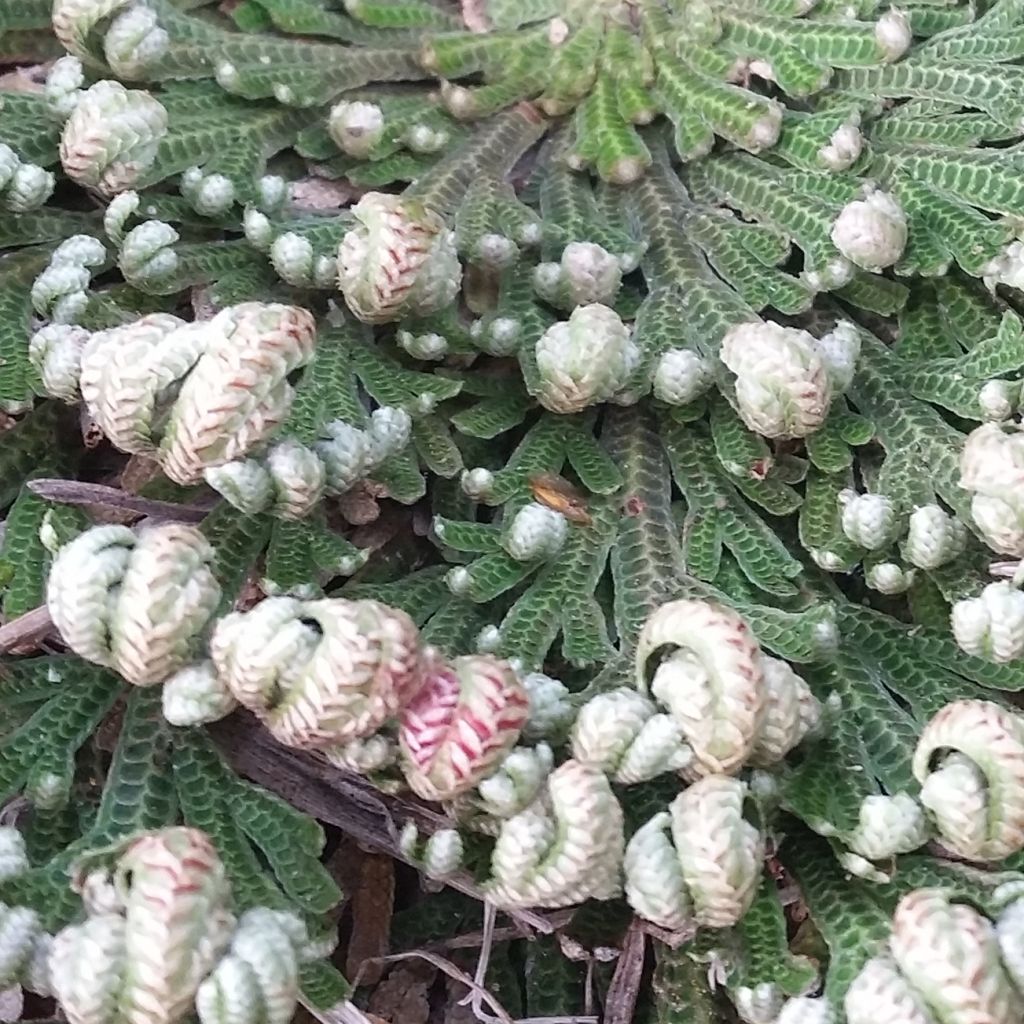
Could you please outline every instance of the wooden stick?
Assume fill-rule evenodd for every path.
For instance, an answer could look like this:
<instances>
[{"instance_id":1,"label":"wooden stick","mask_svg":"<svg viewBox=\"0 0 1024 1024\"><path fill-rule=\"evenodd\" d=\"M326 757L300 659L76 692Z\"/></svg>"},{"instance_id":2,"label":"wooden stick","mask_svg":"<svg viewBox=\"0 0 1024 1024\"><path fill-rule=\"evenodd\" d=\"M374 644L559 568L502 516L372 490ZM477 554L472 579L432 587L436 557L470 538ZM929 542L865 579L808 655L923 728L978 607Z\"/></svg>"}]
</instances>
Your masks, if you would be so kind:
<instances>
[{"instance_id":1,"label":"wooden stick","mask_svg":"<svg viewBox=\"0 0 1024 1024\"><path fill-rule=\"evenodd\" d=\"M68 480L46 478L29 481L27 487L31 492L44 499L64 504L79 505L95 505L118 510L133 512L155 519L193 523L202 521L210 512L210 508L196 505L186 505L144 498L107 485Z\"/></svg>"},{"instance_id":2,"label":"wooden stick","mask_svg":"<svg viewBox=\"0 0 1024 1024\"><path fill-rule=\"evenodd\" d=\"M28 644L37 643L53 631L54 626L46 606L40 606L16 618L0 627L0 653L7 653Z\"/></svg>"},{"instance_id":3,"label":"wooden stick","mask_svg":"<svg viewBox=\"0 0 1024 1024\"><path fill-rule=\"evenodd\" d=\"M400 851L399 842L401 827L412 820L421 832L431 833L441 828L451 828L455 822L424 803L405 797L381 793L362 777L319 760L312 755L280 745L249 715L237 713L209 727L209 732L235 770L283 798L286 802L320 820L336 826L365 846L385 853L400 861L411 863ZM508 911L509 917L533 931L551 935L556 927L545 916L528 910ZM467 872L460 872L444 880L446 884L480 901L487 899Z\"/></svg>"}]
</instances>

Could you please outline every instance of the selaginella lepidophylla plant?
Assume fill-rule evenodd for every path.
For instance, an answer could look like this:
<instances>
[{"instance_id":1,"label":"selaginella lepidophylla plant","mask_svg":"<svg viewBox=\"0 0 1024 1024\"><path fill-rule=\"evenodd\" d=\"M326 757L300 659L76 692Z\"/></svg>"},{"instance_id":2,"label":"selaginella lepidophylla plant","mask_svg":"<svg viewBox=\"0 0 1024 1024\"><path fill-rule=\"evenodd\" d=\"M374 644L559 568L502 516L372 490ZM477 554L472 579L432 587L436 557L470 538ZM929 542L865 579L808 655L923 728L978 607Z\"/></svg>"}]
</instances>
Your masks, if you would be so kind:
<instances>
[{"instance_id":1,"label":"selaginella lepidophylla plant","mask_svg":"<svg viewBox=\"0 0 1024 1024\"><path fill-rule=\"evenodd\" d=\"M484 898L503 911L621 900L660 934L650 1019L711 1019L726 998L748 1024L1021 1024L1024 1003L1024 721L1005 692L1024 690L1024 437L1015 418L1022 401L1024 7L1019 0L878 7L865 0L493 0L461 5L409 0L305 0L14 0L0 8L0 52L13 63L47 62L0 98L0 385L5 619L46 607L66 652L7 659L0 675L0 797L24 797L20 831L0 831L0 982L55 995L71 1024L288 1021L299 996L322 1008L345 998L346 983L326 959L339 891L320 863L320 827L228 768L203 726L244 707L281 743L444 806L451 828L401 835L404 855L441 880L473 862ZM93 523L78 506L45 500L34 476L114 482L148 519ZM791 948L793 883L820 943L816 960ZM114 757L97 772L94 733L120 721Z\"/></svg>"}]
</instances>

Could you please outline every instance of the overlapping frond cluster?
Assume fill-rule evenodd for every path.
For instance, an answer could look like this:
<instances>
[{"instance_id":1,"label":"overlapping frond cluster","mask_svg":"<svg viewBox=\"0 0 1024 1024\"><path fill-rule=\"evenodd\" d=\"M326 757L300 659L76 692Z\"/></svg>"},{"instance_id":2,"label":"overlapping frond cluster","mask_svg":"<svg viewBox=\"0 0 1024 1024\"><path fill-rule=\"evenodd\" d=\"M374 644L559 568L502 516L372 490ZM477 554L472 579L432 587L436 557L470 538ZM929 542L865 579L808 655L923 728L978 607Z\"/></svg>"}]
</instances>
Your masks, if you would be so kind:
<instances>
[{"instance_id":1,"label":"overlapping frond cluster","mask_svg":"<svg viewBox=\"0 0 1024 1024\"><path fill-rule=\"evenodd\" d=\"M1015 1024L1024 1000L1018 904L1024 843L1024 720L1005 693L1024 690L1024 311L1023 6L1019 0L965 4L718 0L240 0L19 0L0 12L0 52L14 64L46 63L0 94L0 499L8 510L0 555L4 618L45 610L69 655L7 658L0 677L0 798L26 797L21 833L0 833L0 983L56 995L72 1024L181 1019L285 1024L299 996L325 1008L346 994L321 942L338 891L319 864L321 829L227 768L204 727L242 708L282 744L444 807L449 828L402 831L402 854L442 881L472 866L486 900L506 911L621 899L664 938L653 983L658 1020L736 1013L747 1023ZM113 483L121 494L99 524L35 479ZM95 731L121 722L110 770L84 768ZM796 948L798 911L813 922L814 958Z\"/></svg>"}]
</instances>

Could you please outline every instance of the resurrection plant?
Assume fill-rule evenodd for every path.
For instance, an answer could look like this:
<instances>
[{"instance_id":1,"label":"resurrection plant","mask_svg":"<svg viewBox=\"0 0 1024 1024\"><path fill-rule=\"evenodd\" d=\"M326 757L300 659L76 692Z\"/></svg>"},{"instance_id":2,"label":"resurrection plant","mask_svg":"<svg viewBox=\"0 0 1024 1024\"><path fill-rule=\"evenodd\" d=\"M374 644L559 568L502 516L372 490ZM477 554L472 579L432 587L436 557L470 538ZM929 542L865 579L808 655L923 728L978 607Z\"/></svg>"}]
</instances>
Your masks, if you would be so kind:
<instances>
[{"instance_id":1,"label":"resurrection plant","mask_svg":"<svg viewBox=\"0 0 1024 1024\"><path fill-rule=\"evenodd\" d=\"M469 1009L482 1019L566 1017L599 1000L614 1021L736 1020L757 1024L1016 1024L1024 1023L1024 712L1024 345L1024 1L914 0L899 8L851 0L6 0L0 13L0 363L0 804L0 1003L82 1024L288 1024L299 1004L359 1021L374 984L351 988L360 917L339 952L338 844L346 831L413 865L430 881L390 921L395 949L439 943L457 966L482 901L485 937ZM287 802L302 771L339 781L329 830ZM240 735L288 767L289 779L230 748ZM372 806L391 818L354 828Z\"/></svg>"}]
</instances>

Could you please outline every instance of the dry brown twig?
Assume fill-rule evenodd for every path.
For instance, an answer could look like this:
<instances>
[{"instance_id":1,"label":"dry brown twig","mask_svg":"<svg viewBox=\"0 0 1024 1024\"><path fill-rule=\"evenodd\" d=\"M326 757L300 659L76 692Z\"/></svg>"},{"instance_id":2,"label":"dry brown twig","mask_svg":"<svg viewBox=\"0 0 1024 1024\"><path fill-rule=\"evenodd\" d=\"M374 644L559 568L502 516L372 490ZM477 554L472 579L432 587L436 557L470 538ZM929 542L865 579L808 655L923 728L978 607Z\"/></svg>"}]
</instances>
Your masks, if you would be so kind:
<instances>
[{"instance_id":1,"label":"dry brown twig","mask_svg":"<svg viewBox=\"0 0 1024 1024\"><path fill-rule=\"evenodd\" d=\"M27 488L40 498L62 504L99 506L104 508L133 513L153 519L191 523L199 522L209 514L212 505L186 505L143 498L120 489L99 484L68 480L44 478L28 481Z\"/></svg>"},{"instance_id":2,"label":"dry brown twig","mask_svg":"<svg viewBox=\"0 0 1024 1024\"><path fill-rule=\"evenodd\" d=\"M22 652L29 650L53 632L55 628L46 606L40 606L16 618L0 627L0 654L7 653Z\"/></svg>"},{"instance_id":3,"label":"dry brown twig","mask_svg":"<svg viewBox=\"0 0 1024 1024\"><path fill-rule=\"evenodd\" d=\"M400 827L411 820L424 835L453 825L452 821L420 801L380 792L360 776L328 764L311 755L278 745L251 716L237 713L211 727L211 734L221 747L225 757L236 770L313 817L335 826L369 848L387 853L395 859L416 866L402 854L399 844ZM509 911L509 917L528 935L533 933L552 934L556 929L548 917L530 910ZM446 884L481 902L486 897L467 872L460 872L444 880Z\"/></svg>"},{"instance_id":4,"label":"dry brown twig","mask_svg":"<svg viewBox=\"0 0 1024 1024\"><path fill-rule=\"evenodd\" d=\"M634 1017L636 1003L642 980L647 937L639 922L635 918L628 930L605 1001L603 1024L631 1024Z\"/></svg>"}]
</instances>

